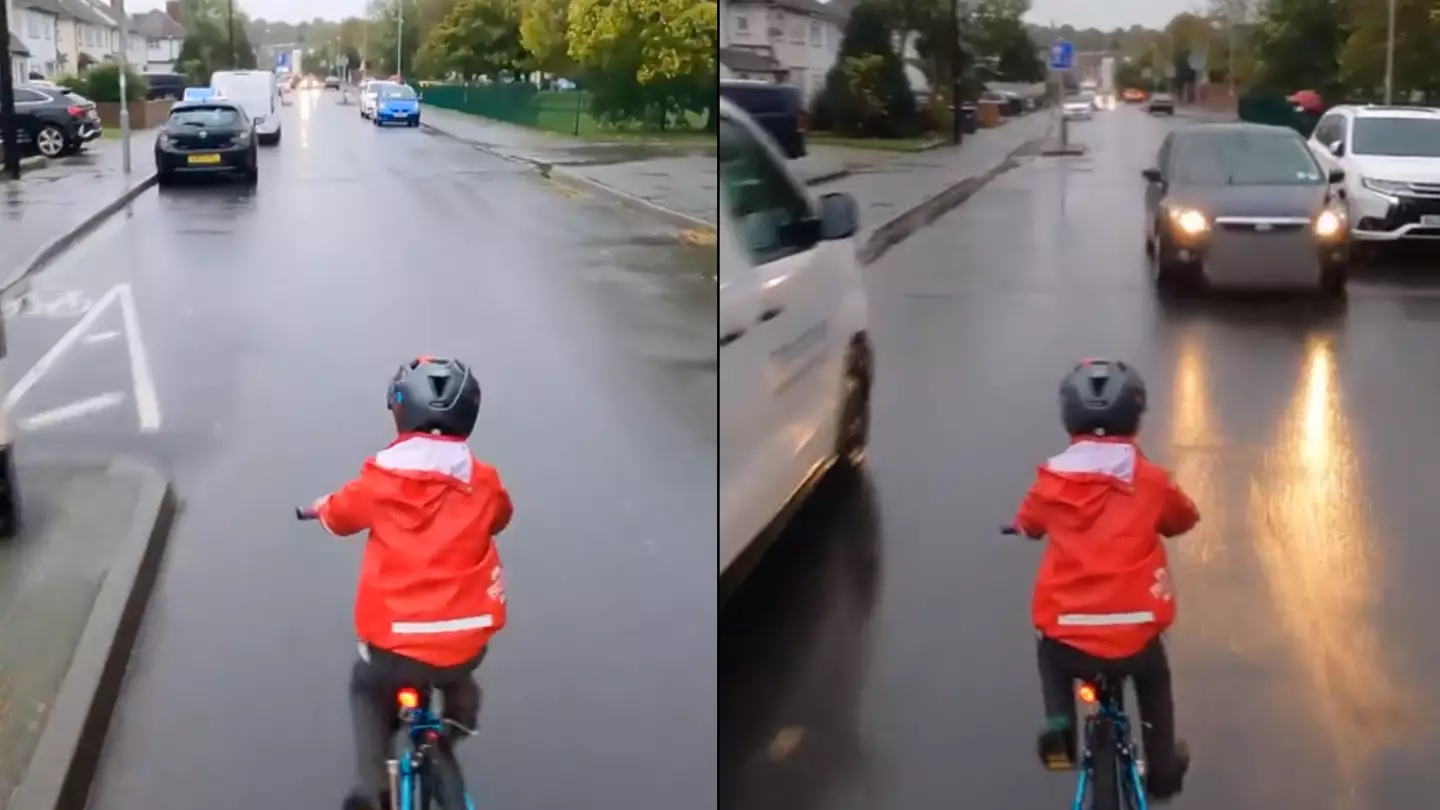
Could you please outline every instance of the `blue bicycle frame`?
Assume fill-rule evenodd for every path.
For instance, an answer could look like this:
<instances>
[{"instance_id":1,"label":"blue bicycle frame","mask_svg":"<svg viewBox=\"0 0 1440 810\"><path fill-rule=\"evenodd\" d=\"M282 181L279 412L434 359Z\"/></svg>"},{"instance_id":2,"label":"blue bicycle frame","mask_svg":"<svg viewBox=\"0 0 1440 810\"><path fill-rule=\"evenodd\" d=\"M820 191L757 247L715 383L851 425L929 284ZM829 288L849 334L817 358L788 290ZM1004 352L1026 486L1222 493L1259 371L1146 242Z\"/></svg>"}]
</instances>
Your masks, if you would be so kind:
<instances>
[{"instance_id":1,"label":"blue bicycle frame","mask_svg":"<svg viewBox=\"0 0 1440 810\"><path fill-rule=\"evenodd\" d=\"M391 763L397 784L393 785L393 800L398 810L416 810L433 806L433 798L420 799L422 793L431 789L430 763L427 753L434 750L445 730L443 721L430 710L430 700L421 700L414 689L402 689L398 696L401 726L407 744L399 758ZM465 810L476 810L468 793L465 797ZM442 810L462 810L448 807Z\"/></svg>"},{"instance_id":2,"label":"blue bicycle frame","mask_svg":"<svg viewBox=\"0 0 1440 810\"><path fill-rule=\"evenodd\" d=\"M1078 691L1079 699L1088 704L1099 704L1095 713L1086 718L1082 763L1071 810L1085 810L1086 791L1092 788L1095 781L1097 729L1107 724L1111 733L1100 744L1114 748L1114 758L1108 762L1108 767L1117 767L1119 809L1149 810L1139 763L1136 758L1128 720L1122 709L1123 680L1116 684L1102 682L1098 684L1083 683ZM1098 806L1094 797L1092 807Z\"/></svg>"}]
</instances>

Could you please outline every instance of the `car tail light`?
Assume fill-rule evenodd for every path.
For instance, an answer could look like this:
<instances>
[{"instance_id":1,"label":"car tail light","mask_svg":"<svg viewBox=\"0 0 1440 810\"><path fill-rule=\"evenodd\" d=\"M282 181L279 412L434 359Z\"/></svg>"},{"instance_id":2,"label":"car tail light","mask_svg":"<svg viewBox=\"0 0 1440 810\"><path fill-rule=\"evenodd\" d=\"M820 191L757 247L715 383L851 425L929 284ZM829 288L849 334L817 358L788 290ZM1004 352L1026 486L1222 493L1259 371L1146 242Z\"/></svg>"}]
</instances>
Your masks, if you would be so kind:
<instances>
[{"instance_id":1,"label":"car tail light","mask_svg":"<svg viewBox=\"0 0 1440 810\"><path fill-rule=\"evenodd\" d=\"M72 105L67 107L67 112L71 117L80 118L85 117L86 113L86 108L78 105Z\"/></svg>"}]
</instances>

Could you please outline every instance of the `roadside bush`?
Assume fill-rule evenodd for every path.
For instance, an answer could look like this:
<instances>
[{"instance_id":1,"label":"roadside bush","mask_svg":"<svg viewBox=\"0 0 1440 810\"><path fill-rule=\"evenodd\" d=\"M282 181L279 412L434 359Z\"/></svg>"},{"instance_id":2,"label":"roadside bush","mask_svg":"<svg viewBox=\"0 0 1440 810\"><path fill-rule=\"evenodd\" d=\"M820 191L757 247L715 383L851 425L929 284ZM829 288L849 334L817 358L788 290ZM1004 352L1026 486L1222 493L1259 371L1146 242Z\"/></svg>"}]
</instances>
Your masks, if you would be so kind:
<instances>
[{"instance_id":1,"label":"roadside bush","mask_svg":"<svg viewBox=\"0 0 1440 810\"><path fill-rule=\"evenodd\" d=\"M825 86L815 104L815 128L827 123L829 129L847 136L893 138L904 137L917 133L918 127L916 101L901 60L893 49L891 29L885 9L863 2L853 10L847 23L836 64L827 74Z\"/></svg>"},{"instance_id":2,"label":"roadside bush","mask_svg":"<svg viewBox=\"0 0 1440 810\"><path fill-rule=\"evenodd\" d=\"M105 62L94 67L76 79L76 84L71 85L76 92L96 102L119 103L121 99L119 86L120 66L112 62ZM148 83L144 76L131 69L126 68L126 88L127 102L144 101L148 90Z\"/></svg>"}]
</instances>

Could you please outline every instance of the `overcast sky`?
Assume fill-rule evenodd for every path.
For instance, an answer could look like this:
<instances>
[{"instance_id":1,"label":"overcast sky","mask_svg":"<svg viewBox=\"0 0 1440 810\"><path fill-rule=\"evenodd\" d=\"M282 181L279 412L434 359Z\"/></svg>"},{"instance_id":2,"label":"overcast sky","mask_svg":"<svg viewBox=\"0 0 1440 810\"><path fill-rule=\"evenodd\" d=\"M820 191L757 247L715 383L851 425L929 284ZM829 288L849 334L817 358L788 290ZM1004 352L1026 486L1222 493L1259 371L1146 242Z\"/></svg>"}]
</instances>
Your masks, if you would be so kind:
<instances>
[{"instance_id":1,"label":"overcast sky","mask_svg":"<svg viewBox=\"0 0 1440 810\"><path fill-rule=\"evenodd\" d=\"M1123 28L1136 24L1159 29L1179 12L1203 8L1205 4L1196 0L1032 0L1032 11L1028 18L1032 23L1047 25L1053 20L1057 24L1069 24L1079 28L1095 27L1104 30Z\"/></svg>"}]
</instances>

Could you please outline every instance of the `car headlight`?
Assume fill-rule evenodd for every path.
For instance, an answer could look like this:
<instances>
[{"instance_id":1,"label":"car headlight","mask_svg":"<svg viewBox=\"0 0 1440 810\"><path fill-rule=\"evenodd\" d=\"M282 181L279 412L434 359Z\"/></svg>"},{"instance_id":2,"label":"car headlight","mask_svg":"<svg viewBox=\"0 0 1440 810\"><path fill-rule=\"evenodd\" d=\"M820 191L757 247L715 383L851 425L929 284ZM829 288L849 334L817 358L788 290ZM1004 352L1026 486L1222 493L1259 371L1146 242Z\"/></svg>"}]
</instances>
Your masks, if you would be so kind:
<instances>
[{"instance_id":1,"label":"car headlight","mask_svg":"<svg viewBox=\"0 0 1440 810\"><path fill-rule=\"evenodd\" d=\"M1333 210L1327 208L1316 217L1313 228L1316 235L1323 239L1331 239L1343 234L1345 227L1345 220L1340 214Z\"/></svg>"},{"instance_id":2,"label":"car headlight","mask_svg":"<svg viewBox=\"0 0 1440 810\"><path fill-rule=\"evenodd\" d=\"M1386 180L1371 178L1361 178L1361 182L1364 187L1372 191L1386 195L1393 195L1401 193L1408 190L1408 184L1396 181Z\"/></svg>"},{"instance_id":3,"label":"car headlight","mask_svg":"<svg viewBox=\"0 0 1440 810\"><path fill-rule=\"evenodd\" d=\"M158 137L158 145L162 147L168 147L171 143L171 137L167 133L161 132Z\"/></svg>"},{"instance_id":4,"label":"car headlight","mask_svg":"<svg viewBox=\"0 0 1440 810\"><path fill-rule=\"evenodd\" d=\"M1171 221L1179 231L1190 236L1197 236L1209 230L1209 222L1205 215L1199 211L1187 208L1171 208L1168 213Z\"/></svg>"}]
</instances>

